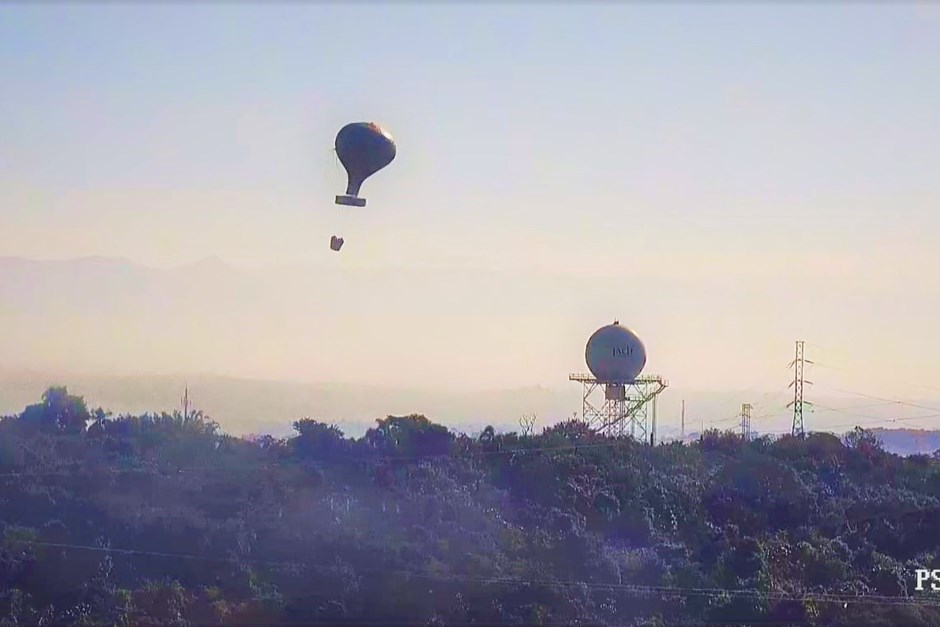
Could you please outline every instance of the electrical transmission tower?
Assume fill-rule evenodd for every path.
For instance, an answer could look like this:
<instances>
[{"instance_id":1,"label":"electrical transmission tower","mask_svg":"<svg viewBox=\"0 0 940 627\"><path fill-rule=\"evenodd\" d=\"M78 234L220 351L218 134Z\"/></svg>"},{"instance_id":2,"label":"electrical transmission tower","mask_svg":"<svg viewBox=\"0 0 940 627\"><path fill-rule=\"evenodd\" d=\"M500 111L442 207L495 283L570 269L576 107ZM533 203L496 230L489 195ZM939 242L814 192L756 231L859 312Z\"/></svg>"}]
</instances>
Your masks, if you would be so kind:
<instances>
[{"instance_id":1,"label":"electrical transmission tower","mask_svg":"<svg viewBox=\"0 0 940 627\"><path fill-rule=\"evenodd\" d=\"M751 415L752 405L746 403L742 404L741 423L742 438L745 440L749 440L751 435Z\"/></svg>"},{"instance_id":2,"label":"electrical transmission tower","mask_svg":"<svg viewBox=\"0 0 940 627\"><path fill-rule=\"evenodd\" d=\"M813 383L804 379L804 365L807 363L811 364L814 363L804 358L804 341L796 341L796 350L795 359L788 365L794 369L794 378L790 385L794 390L794 400L787 405L793 407L793 416L791 434L801 438L805 436L803 413L804 406L810 406L813 404L804 400L803 395L804 385Z\"/></svg>"}]
</instances>

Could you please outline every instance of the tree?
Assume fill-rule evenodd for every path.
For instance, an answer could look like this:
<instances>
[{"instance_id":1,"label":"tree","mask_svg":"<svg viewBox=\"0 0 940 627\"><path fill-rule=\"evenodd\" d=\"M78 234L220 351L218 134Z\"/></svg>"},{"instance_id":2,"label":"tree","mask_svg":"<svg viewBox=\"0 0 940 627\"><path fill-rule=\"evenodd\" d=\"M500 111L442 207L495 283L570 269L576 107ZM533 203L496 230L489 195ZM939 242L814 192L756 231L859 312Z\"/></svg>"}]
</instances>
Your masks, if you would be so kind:
<instances>
[{"instance_id":1,"label":"tree","mask_svg":"<svg viewBox=\"0 0 940 627\"><path fill-rule=\"evenodd\" d=\"M345 438L343 433L338 427L310 419L303 419L293 423L293 428L299 434L290 441L294 452L298 456L315 460L332 460L341 457L350 451L349 443Z\"/></svg>"},{"instance_id":2,"label":"tree","mask_svg":"<svg viewBox=\"0 0 940 627\"><path fill-rule=\"evenodd\" d=\"M413 414L406 416L389 416L385 419L376 421L378 425L366 433L364 439L368 445L381 454L422 457L447 454L455 437L446 427L433 423L423 415Z\"/></svg>"},{"instance_id":3,"label":"tree","mask_svg":"<svg viewBox=\"0 0 940 627\"><path fill-rule=\"evenodd\" d=\"M19 421L24 425L40 430L50 432L56 431L65 433L76 434L84 431L87 423L93 418L82 397L68 394L66 386L54 386L47 389L42 396L42 402L26 407L19 417Z\"/></svg>"}]
</instances>

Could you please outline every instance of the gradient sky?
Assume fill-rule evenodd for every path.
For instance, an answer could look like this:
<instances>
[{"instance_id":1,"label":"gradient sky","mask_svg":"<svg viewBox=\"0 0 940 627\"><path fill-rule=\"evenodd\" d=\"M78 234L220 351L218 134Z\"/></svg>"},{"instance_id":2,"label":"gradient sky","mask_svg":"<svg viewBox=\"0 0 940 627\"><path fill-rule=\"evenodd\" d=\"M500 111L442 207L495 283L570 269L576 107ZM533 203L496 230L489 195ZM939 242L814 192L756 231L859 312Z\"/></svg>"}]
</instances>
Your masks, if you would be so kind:
<instances>
[{"instance_id":1,"label":"gradient sky","mask_svg":"<svg viewBox=\"0 0 940 627\"><path fill-rule=\"evenodd\" d=\"M577 291L557 294L567 304L563 318L493 331L497 318L480 323L488 342L464 320L460 332L480 353L463 355L450 373L479 385L495 383L476 374L500 359L493 343L515 341L537 367L537 377L521 372L508 385L542 383L548 373L583 369L582 357L538 338L568 333L567 350L614 316L638 331L650 349L649 369L666 374L677 388L777 388L797 338L842 348L841 365L861 374L854 388L910 397L904 379L940 387L940 334L936 330L940 258L940 7L927 5L728 3L566 5L534 2L519 5L395 3L342 7L326 4L9 5L0 8L0 255L46 259L104 255L167 268L211 255L244 267L302 264L328 268L499 269L540 279L583 277L610 283L609 293L582 302ZM331 152L334 134L346 121L374 120L389 127L399 145L397 161L363 185L367 209L350 211L332 204L346 180ZM657 302L656 281L688 295ZM329 236L339 231L348 241L341 255L328 251ZM432 301L418 281L402 300ZM420 323L394 331L420 345Z\"/></svg>"}]
</instances>

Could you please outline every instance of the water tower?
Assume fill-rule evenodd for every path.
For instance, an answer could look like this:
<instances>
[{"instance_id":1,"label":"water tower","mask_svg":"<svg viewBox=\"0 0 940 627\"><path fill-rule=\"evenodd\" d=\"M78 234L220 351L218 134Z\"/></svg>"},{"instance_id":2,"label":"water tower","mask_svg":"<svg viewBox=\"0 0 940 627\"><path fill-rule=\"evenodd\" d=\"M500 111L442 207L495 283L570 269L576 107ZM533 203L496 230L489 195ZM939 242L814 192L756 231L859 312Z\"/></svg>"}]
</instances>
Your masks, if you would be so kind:
<instances>
[{"instance_id":1,"label":"water tower","mask_svg":"<svg viewBox=\"0 0 940 627\"><path fill-rule=\"evenodd\" d=\"M592 429L608 435L619 436L627 435L655 444L656 415L656 398L668 385L662 377L655 375L640 375L646 364L646 349L636 334L615 320L612 324L599 328L588 340L585 353L585 359L591 374L571 374L568 379L582 384L582 418Z\"/></svg>"}]
</instances>

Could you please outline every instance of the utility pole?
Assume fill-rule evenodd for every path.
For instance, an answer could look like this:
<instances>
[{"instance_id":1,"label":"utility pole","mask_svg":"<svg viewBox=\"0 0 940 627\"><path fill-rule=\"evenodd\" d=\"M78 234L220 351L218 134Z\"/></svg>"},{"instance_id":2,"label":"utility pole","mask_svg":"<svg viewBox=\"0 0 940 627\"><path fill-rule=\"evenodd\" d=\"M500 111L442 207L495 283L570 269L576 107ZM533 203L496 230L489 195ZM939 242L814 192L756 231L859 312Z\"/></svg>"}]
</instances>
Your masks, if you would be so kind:
<instances>
[{"instance_id":1,"label":"utility pole","mask_svg":"<svg viewBox=\"0 0 940 627\"><path fill-rule=\"evenodd\" d=\"M656 447L656 432L657 410L657 398L655 395L652 400L652 417L650 433L650 446Z\"/></svg>"},{"instance_id":2,"label":"utility pole","mask_svg":"<svg viewBox=\"0 0 940 627\"><path fill-rule=\"evenodd\" d=\"M746 441L750 439L751 429L751 412L752 406L746 403L742 405L741 422L742 438Z\"/></svg>"},{"instance_id":3,"label":"utility pole","mask_svg":"<svg viewBox=\"0 0 940 627\"><path fill-rule=\"evenodd\" d=\"M811 364L814 363L804 358L804 341L796 341L796 348L795 359L788 365L794 369L794 378L790 385L794 390L794 400L787 405L793 407L793 417L791 431L791 435L802 438L805 436L803 413L804 405L811 405L813 404L803 400L803 392L805 384L812 384L812 382L804 380L804 365L807 363Z\"/></svg>"},{"instance_id":4,"label":"utility pole","mask_svg":"<svg viewBox=\"0 0 940 627\"><path fill-rule=\"evenodd\" d=\"M182 400L183 408L183 418L185 422L188 418L189 405L188 388L188 383L187 383L184 390L184 395Z\"/></svg>"},{"instance_id":5,"label":"utility pole","mask_svg":"<svg viewBox=\"0 0 940 627\"><path fill-rule=\"evenodd\" d=\"M680 440L684 443L685 437L685 400L682 400L681 405L681 431Z\"/></svg>"}]
</instances>

